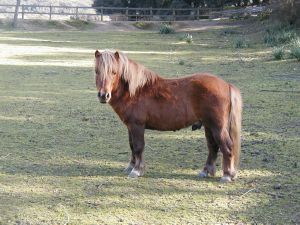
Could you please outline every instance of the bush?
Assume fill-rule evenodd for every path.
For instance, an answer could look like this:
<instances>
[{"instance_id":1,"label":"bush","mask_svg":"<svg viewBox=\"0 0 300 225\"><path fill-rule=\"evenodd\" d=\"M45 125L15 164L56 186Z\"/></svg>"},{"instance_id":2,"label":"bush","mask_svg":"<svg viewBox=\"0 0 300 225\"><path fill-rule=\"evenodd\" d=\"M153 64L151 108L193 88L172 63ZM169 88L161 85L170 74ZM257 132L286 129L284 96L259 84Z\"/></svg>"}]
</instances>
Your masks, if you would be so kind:
<instances>
[{"instance_id":1,"label":"bush","mask_svg":"<svg viewBox=\"0 0 300 225\"><path fill-rule=\"evenodd\" d=\"M161 34L170 34L175 33L175 31L170 25L166 24L162 24L160 27L159 32Z\"/></svg>"},{"instance_id":2,"label":"bush","mask_svg":"<svg viewBox=\"0 0 300 225\"><path fill-rule=\"evenodd\" d=\"M273 26L266 29L266 34L264 38L264 42L269 46L277 46L290 43L293 40L297 38L297 35L295 30L294 27L290 26L280 25L275 25L277 26Z\"/></svg>"},{"instance_id":3,"label":"bush","mask_svg":"<svg viewBox=\"0 0 300 225\"><path fill-rule=\"evenodd\" d=\"M246 43L245 39L241 38L237 38L235 39L234 39L233 43L233 47L236 48L246 48L250 46Z\"/></svg>"},{"instance_id":4,"label":"bush","mask_svg":"<svg viewBox=\"0 0 300 225\"><path fill-rule=\"evenodd\" d=\"M276 60L282 60L284 55L284 50L281 46L280 48L275 48L273 51L273 55Z\"/></svg>"},{"instance_id":5,"label":"bush","mask_svg":"<svg viewBox=\"0 0 300 225\"><path fill-rule=\"evenodd\" d=\"M67 20L65 23L69 25L78 29L86 29L94 27L94 24L88 21L83 20L79 19L70 19L72 20Z\"/></svg>"},{"instance_id":6,"label":"bush","mask_svg":"<svg viewBox=\"0 0 300 225\"><path fill-rule=\"evenodd\" d=\"M192 34L191 36L188 32L185 38L185 41L190 44L194 41L193 40Z\"/></svg>"},{"instance_id":7,"label":"bush","mask_svg":"<svg viewBox=\"0 0 300 225\"><path fill-rule=\"evenodd\" d=\"M190 44L191 43L193 42L193 38L191 34L187 33L183 33L185 34L179 36L179 40L182 41L184 41Z\"/></svg>"},{"instance_id":8,"label":"bush","mask_svg":"<svg viewBox=\"0 0 300 225\"><path fill-rule=\"evenodd\" d=\"M185 64L183 60L180 60L179 63L179 65L184 65Z\"/></svg>"},{"instance_id":9,"label":"bush","mask_svg":"<svg viewBox=\"0 0 300 225\"><path fill-rule=\"evenodd\" d=\"M299 62L300 60L300 47L294 47L296 48L292 48L291 51L291 57L294 58L296 58Z\"/></svg>"},{"instance_id":10,"label":"bush","mask_svg":"<svg viewBox=\"0 0 300 225\"><path fill-rule=\"evenodd\" d=\"M138 21L139 22L135 22L133 25L138 28L141 29L145 30L150 29L153 27L153 24L148 22Z\"/></svg>"}]
</instances>

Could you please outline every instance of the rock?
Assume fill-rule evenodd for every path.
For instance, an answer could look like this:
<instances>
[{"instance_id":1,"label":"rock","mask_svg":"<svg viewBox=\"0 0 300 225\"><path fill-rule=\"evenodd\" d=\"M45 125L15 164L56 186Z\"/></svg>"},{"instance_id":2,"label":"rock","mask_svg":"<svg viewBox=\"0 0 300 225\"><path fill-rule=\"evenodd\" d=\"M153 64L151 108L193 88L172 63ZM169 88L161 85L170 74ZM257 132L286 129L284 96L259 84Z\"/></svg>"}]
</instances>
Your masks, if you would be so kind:
<instances>
[{"instance_id":1,"label":"rock","mask_svg":"<svg viewBox=\"0 0 300 225\"><path fill-rule=\"evenodd\" d=\"M274 185L274 189L279 190L277 189L281 189L281 187L282 187L280 183L278 183Z\"/></svg>"}]
</instances>

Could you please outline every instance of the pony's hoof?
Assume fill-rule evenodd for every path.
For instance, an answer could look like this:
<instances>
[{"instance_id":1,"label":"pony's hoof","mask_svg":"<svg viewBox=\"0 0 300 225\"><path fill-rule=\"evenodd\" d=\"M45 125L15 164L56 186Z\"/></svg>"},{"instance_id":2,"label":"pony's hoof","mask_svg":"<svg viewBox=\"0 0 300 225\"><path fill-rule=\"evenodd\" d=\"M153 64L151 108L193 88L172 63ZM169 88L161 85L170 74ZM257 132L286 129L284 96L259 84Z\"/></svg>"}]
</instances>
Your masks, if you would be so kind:
<instances>
[{"instance_id":1,"label":"pony's hoof","mask_svg":"<svg viewBox=\"0 0 300 225\"><path fill-rule=\"evenodd\" d=\"M197 175L201 178L205 178L208 177L208 173L206 171L202 171Z\"/></svg>"},{"instance_id":2,"label":"pony's hoof","mask_svg":"<svg viewBox=\"0 0 300 225\"><path fill-rule=\"evenodd\" d=\"M138 171L134 169L131 169L133 170L129 173L128 177L131 178L137 178L142 175L141 174L139 171Z\"/></svg>"},{"instance_id":3,"label":"pony's hoof","mask_svg":"<svg viewBox=\"0 0 300 225\"><path fill-rule=\"evenodd\" d=\"M127 168L124 169L124 172L128 174L130 174L130 173L134 167L130 164L129 164Z\"/></svg>"},{"instance_id":4,"label":"pony's hoof","mask_svg":"<svg viewBox=\"0 0 300 225\"><path fill-rule=\"evenodd\" d=\"M223 176L220 180L221 183L227 183L232 181L232 178L229 176Z\"/></svg>"}]
</instances>

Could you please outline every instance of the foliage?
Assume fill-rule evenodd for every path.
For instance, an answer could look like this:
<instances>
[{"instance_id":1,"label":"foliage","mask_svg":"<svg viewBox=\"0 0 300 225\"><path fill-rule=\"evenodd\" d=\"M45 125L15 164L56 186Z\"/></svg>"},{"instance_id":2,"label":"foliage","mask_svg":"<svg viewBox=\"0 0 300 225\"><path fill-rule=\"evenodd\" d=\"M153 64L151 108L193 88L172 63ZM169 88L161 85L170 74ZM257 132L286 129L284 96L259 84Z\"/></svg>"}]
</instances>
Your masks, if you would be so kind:
<instances>
[{"instance_id":1,"label":"foliage","mask_svg":"<svg viewBox=\"0 0 300 225\"><path fill-rule=\"evenodd\" d=\"M291 49L291 57L294 58L296 58L299 62L300 60L300 47L295 47Z\"/></svg>"},{"instance_id":2,"label":"foliage","mask_svg":"<svg viewBox=\"0 0 300 225\"><path fill-rule=\"evenodd\" d=\"M149 22L139 21L138 21L133 24L133 25L138 28L144 30L151 29L153 26L153 24Z\"/></svg>"},{"instance_id":3,"label":"foliage","mask_svg":"<svg viewBox=\"0 0 300 225\"><path fill-rule=\"evenodd\" d=\"M283 47L277 47L273 49L273 55L276 60L280 60L283 59L284 55L284 51Z\"/></svg>"},{"instance_id":4,"label":"foliage","mask_svg":"<svg viewBox=\"0 0 300 225\"><path fill-rule=\"evenodd\" d=\"M293 26L283 24L279 24L279 25L270 26L266 29L266 33L264 38L264 42L269 46L277 46L290 43L290 42L296 38L297 38L297 34Z\"/></svg>"},{"instance_id":5,"label":"foliage","mask_svg":"<svg viewBox=\"0 0 300 225\"><path fill-rule=\"evenodd\" d=\"M192 35L188 33L184 33L183 35L182 33L179 37L180 42L181 41L185 41L185 42L190 44L193 43L193 36Z\"/></svg>"},{"instance_id":6,"label":"foliage","mask_svg":"<svg viewBox=\"0 0 300 225\"><path fill-rule=\"evenodd\" d=\"M73 27L81 30L88 29L94 27L94 24L90 22L85 20L76 19L73 19L65 21L66 23L67 24Z\"/></svg>"},{"instance_id":7,"label":"foliage","mask_svg":"<svg viewBox=\"0 0 300 225\"><path fill-rule=\"evenodd\" d=\"M185 36L185 41L190 44L193 42L193 38L191 34L187 33L186 38Z\"/></svg>"},{"instance_id":8,"label":"foliage","mask_svg":"<svg viewBox=\"0 0 300 225\"><path fill-rule=\"evenodd\" d=\"M179 65L184 65L185 64L184 60L179 60Z\"/></svg>"},{"instance_id":9,"label":"foliage","mask_svg":"<svg viewBox=\"0 0 300 225\"><path fill-rule=\"evenodd\" d=\"M175 30L174 29L171 25L163 23L160 27L159 29L159 33L162 34L171 34L175 33Z\"/></svg>"},{"instance_id":10,"label":"foliage","mask_svg":"<svg viewBox=\"0 0 300 225\"><path fill-rule=\"evenodd\" d=\"M245 48L249 47L249 45L246 41L245 38L241 37L236 37L238 38L234 38L233 41L233 47L236 48Z\"/></svg>"}]
</instances>

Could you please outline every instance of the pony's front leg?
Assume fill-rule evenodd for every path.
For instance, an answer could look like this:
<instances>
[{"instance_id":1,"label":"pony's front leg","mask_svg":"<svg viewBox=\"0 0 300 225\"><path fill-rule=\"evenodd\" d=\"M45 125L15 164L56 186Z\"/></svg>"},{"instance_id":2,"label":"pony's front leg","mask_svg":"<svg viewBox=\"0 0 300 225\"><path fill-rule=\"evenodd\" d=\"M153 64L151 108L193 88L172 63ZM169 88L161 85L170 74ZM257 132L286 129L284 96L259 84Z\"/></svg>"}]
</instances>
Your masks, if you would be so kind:
<instances>
[{"instance_id":1,"label":"pony's front leg","mask_svg":"<svg viewBox=\"0 0 300 225\"><path fill-rule=\"evenodd\" d=\"M127 167L126 169L125 167L124 173L125 171L128 175L131 172L135 165L135 160L136 162L135 158L133 144L131 132L130 132L128 128L128 133L129 143L131 151L131 158Z\"/></svg>"},{"instance_id":2,"label":"pony's front leg","mask_svg":"<svg viewBox=\"0 0 300 225\"><path fill-rule=\"evenodd\" d=\"M132 151L132 157L134 160L134 166L130 173L129 172L129 177L134 178L136 178L143 175L145 166L144 159L144 153L143 155L145 143L144 140L144 127L143 125L133 124L128 124L128 128L130 135L132 143L133 150Z\"/></svg>"}]
</instances>

